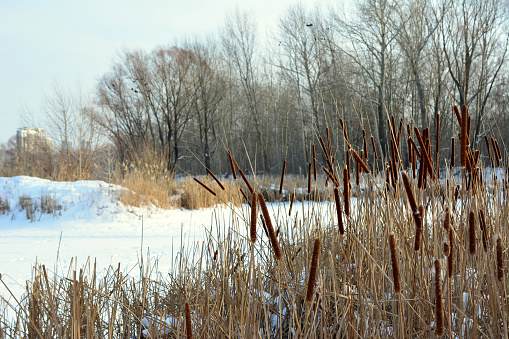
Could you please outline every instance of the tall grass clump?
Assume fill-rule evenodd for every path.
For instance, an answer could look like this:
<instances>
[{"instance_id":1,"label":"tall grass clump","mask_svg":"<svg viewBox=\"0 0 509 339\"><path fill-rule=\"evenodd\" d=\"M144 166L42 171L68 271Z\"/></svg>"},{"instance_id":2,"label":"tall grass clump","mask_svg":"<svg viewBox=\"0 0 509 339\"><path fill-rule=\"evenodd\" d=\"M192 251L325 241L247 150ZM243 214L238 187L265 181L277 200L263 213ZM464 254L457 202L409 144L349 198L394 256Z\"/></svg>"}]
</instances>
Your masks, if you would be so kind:
<instances>
[{"instance_id":1,"label":"tall grass clump","mask_svg":"<svg viewBox=\"0 0 509 339\"><path fill-rule=\"evenodd\" d=\"M228 203L236 193L238 204L230 204L231 220L215 220L203 241L195 244L183 242L170 272L158 272L156 260L140 264L140 275L131 276L114 266L101 273L91 262L81 269L75 266L66 274L48 271L37 264L19 306L12 305L16 316L11 320L3 319L0 335L4 337L37 337L37 331L45 338L91 337L192 338L394 338L508 338L507 243L509 238L507 186L503 170L486 171L482 157L465 138L468 128L468 110L455 108L461 132L462 167L442 167L432 152L433 139L429 130L407 127L407 143L412 149L412 162L406 169L401 156L401 145L405 145L402 122L397 129L395 119L389 120L391 151L383 164L365 161L365 154L350 141L345 129L342 134L349 149L344 164L335 157L329 144L320 139L323 154L316 154L317 167L327 174L312 181L312 194L308 194L312 171L292 190L292 177L261 178L241 172L231 154L231 169L239 173L237 179L197 177L202 185L191 179L180 183L182 200L188 190L194 190L211 204ZM359 167L359 184L350 179L349 153ZM298 205L297 194L308 202ZM189 206L201 204L188 199Z\"/></svg>"}]
</instances>

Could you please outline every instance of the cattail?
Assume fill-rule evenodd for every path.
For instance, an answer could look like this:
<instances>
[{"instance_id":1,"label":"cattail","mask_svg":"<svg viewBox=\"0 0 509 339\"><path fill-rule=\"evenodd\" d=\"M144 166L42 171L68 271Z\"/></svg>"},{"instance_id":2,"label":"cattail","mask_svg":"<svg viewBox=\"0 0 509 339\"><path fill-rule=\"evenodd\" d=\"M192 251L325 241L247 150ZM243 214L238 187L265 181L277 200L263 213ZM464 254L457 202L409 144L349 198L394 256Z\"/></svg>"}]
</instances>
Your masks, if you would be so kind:
<instances>
[{"instance_id":1,"label":"cattail","mask_svg":"<svg viewBox=\"0 0 509 339\"><path fill-rule=\"evenodd\" d=\"M497 167L500 167L500 159L498 155L495 138L491 137L491 141L494 152L495 158L497 163Z\"/></svg>"},{"instance_id":2,"label":"cattail","mask_svg":"<svg viewBox=\"0 0 509 339\"><path fill-rule=\"evenodd\" d=\"M391 116L390 120L390 124L388 120L388 123L390 128L392 139L395 143L397 141L396 130L395 120L394 116Z\"/></svg>"},{"instance_id":3,"label":"cattail","mask_svg":"<svg viewBox=\"0 0 509 339\"><path fill-rule=\"evenodd\" d=\"M326 167L322 167L323 171L328 175L328 179L332 180L335 186L338 187L339 185L339 184L336 179L331 172L328 171Z\"/></svg>"},{"instance_id":4,"label":"cattail","mask_svg":"<svg viewBox=\"0 0 509 339\"><path fill-rule=\"evenodd\" d=\"M455 114L458 121L459 126L461 126L461 124L462 120L461 115L459 111L459 108L455 105L453 108L453 110Z\"/></svg>"},{"instance_id":5,"label":"cattail","mask_svg":"<svg viewBox=\"0 0 509 339\"><path fill-rule=\"evenodd\" d=\"M392 157L392 173L394 180L394 184L396 184L398 180L398 157L397 152L398 154L396 143L394 140L391 140L391 147L392 153L391 151Z\"/></svg>"},{"instance_id":6,"label":"cattail","mask_svg":"<svg viewBox=\"0 0 509 339\"><path fill-rule=\"evenodd\" d=\"M396 242L394 233L389 234L389 242L391 255L392 267L395 293L401 293L401 285L398 259L396 247Z\"/></svg>"},{"instance_id":7,"label":"cattail","mask_svg":"<svg viewBox=\"0 0 509 339\"><path fill-rule=\"evenodd\" d=\"M295 194L294 192L291 196L291 198L289 210L289 216L291 216L291 213L293 205L295 198Z\"/></svg>"},{"instance_id":8,"label":"cattail","mask_svg":"<svg viewBox=\"0 0 509 339\"><path fill-rule=\"evenodd\" d=\"M424 214L424 208L421 204L421 206L419 206L418 218L415 217L415 213L414 215L416 226L415 239L414 248L415 252L420 250L420 244L422 236L422 229Z\"/></svg>"},{"instance_id":9,"label":"cattail","mask_svg":"<svg viewBox=\"0 0 509 339\"><path fill-rule=\"evenodd\" d=\"M237 178L236 172L234 164L234 160L232 156L230 151L228 149L228 154L231 167L232 171L232 174L234 178L235 181Z\"/></svg>"},{"instance_id":10,"label":"cattail","mask_svg":"<svg viewBox=\"0 0 509 339\"><path fill-rule=\"evenodd\" d=\"M401 117L400 121L398 133L397 138L397 140L398 152L399 150L400 145L401 141L401 137L403 124L403 120Z\"/></svg>"},{"instance_id":11,"label":"cattail","mask_svg":"<svg viewBox=\"0 0 509 339\"><path fill-rule=\"evenodd\" d=\"M366 134L365 129L362 130L363 134L363 147L364 155L365 159L368 159L368 155Z\"/></svg>"},{"instance_id":12,"label":"cattail","mask_svg":"<svg viewBox=\"0 0 509 339\"><path fill-rule=\"evenodd\" d=\"M344 169L343 172L343 189L344 199L345 209L345 213L348 217L350 214L349 193L349 179L347 169Z\"/></svg>"},{"instance_id":13,"label":"cattail","mask_svg":"<svg viewBox=\"0 0 509 339\"><path fill-rule=\"evenodd\" d=\"M216 261L217 259L218 254L218 250L216 249L213 256L213 261Z\"/></svg>"},{"instance_id":14,"label":"cattail","mask_svg":"<svg viewBox=\"0 0 509 339\"><path fill-rule=\"evenodd\" d=\"M277 240L268 209L267 208L264 197L261 193L258 193L258 198L267 229L269 238L276 258L278 260L280 260L282 256L280 248Z\"/></svg>"},{"instance_id":15,"label":"cattail","mask_svg":"<svg viewBox=\"0 0 509 339\"><path fill-rule=\"evenodd\" d=\"M501 282L503 281L504 271L503 255L502 246L502 240L500 236L500 234L497 238L496 243L496 250L497 278L500 283Z\"/></svg>"},{"instance_id":16,"label":"cattail","mask_svg":"<svg viewBox=\"0 0 509 339\"><path fill-rule=\"evenodd\" d=\"M443 311L444 307L442 296L441 268L440 260L439 262L438 258L435 262L435 289L436 305L435 303L436 309L436 333L439 337L444 335L444 315Z\"/></svg>"},{"instance_id":17,"label":"cattail","mask_svg":"<svg viewBox=\"0 0 509 339\"><path fill-rule=\"evenodd\" d=\"M362 159L356 151L352 149L351 151L358 164L360 165L365 172L369 174L370 172L369 168L366 166Z\"/></svg>"},{"instance_id":18,"label":"cattail","mask_svg":"<svg viewBox=\"0 0 509 339\"><path fill-rule=\"evenodd\" d=\"M465 105L463 105L462 108L461 132L460 135L460 160L461 166L462 168L466 168L467 162L467 147L468 149L467 140L468 135L467 133L468 121L467 110Z\"/></svg>"},{"instance_id":19,"label":"cattail","mask_svg":"<svg viewBox=\"0 0 509 339\"><path fill-rule=\"evenodd\" d=\"M286 160L284 160L282 171L280 185L279 195L281 196L283 191L284 178L285 174L286 164Z\"/></svg>"},{"instance_id":20,"label":"cattail","mask_svg":"<svg viewBox=\"0 0 509 339\"><path fill-rule=\"evenodd\" d=\"M468 116L467 125L467 144L469 147L470 143L470 138L471 122L471 116Z\"/></svg>"},{"instance_id":21,"label":"cattail","mask_svg":"<svg viewBox=\"0 0 509 339\"><path fill-rule=\"evenodd\" d=\"M454 243L453 230L451 226L448 233L449 237L449 254L447 258L448 266L448 275L449 279L452 279L454 274Z\"/></svg>"},{"instance_id":22,"label":"cattail","mask_svg":"<svg viewBox=\"0 0 509 339\"><path fill-rule=\"evenodd\" d=\"M316 282L316 277L318 266L318 261L320 246L320 240L321 239L317 238L314 243L313 254L310 269L310 273L307 287L306 302L310 304L313 300L314 293L314 289Z\"/></svg>"},{"instance_id":23,"label":"cattail","mask_svg":"<svg viewBox=\"0 0 509 339\"><path fill-rule=\"evenodd\" d=\"M216 196L216 193L206 185L199 180L200 179L194 178L193 179L208 191L214 196Z\"/></svg>"},{"instance_id":24,"label":"cattail","mask_svg":"<svg viewBox=\"0 0 509 339\"><path fill-rule=\"evenodd\" d=\"M502 159L502 155L499 147L498 140L495 140L494 138L495 143L497 156L500 160L501 161Z\"/></svg>"},{"instance_id":25,"label":"cattail","mask_svg":"<svg viewBox=\"0 0 509 339\"><path fill-rule=\"evenodd\" d=\"M344 227L342 217L341 205L340 203L339 190L336 186L334 189L334 195L335 199L336 207L338 222L338 226L340 234L343 235L344 233Z\"/></svg>"},{"instance_id":26,"label":"cattail","mask_svg":"<svg viewBox=\"0 0 509 339\"><path fill-rule=\"evenodd\" d=\"M475 224L475 215L473 211L470 211L469 216L469 254L474 255L476 251L476 243Z\"/></svg>"},{"instance_id":27,"label":"cattail","mask_svg":"<svg viewBox=\"0 0 509 339\"><path fill-rule=\"evenodd\" d=\"M187 339L192 339L193 337L192 329L191 316L190 306L188 302L186 302L185 305L185 313L186 327Z\"/></svg>"},{"instance_id":28,"label":"cattail","mask_svg":"<svg viewBox=\"0 0 509 339\"><path fill-rule=\"evenodd\" d=\"M455 139L453 136L451 139L451 152L450 167L451 169L455 167Z\"/></svg>"},{"instance_id":29,"label":"cattail","mask_svg":"<svg viewBox=\"0 0 509 339\"><path fill-rule=\"evenodd\" d=\"M333 166L331 161L331 157L328 152L322 138L320 136L319 140L321 144L323 150L326 157L327 165L328 163L330 171L332 175L333 177L334 175Z\"/></svg>"},{"instance_id":30,"label":"cattail","mask_svg":"<svg viewBox=\"0 0 509 339\"><path fill-rule=\"evenodd\" d=\"M449 231L450 225L450 218L449 209L447 206L445 212L444 225L444 229L445 231Z\"/></svg>"},{"instance_id":31,"label":"cattail","mask_svg":"<svg viewBox=\"0 0 509 339\"><path fill-rule=\"evenodd\" d=\"M450 246L448 242L446 241L444 241L443 244L443 251L445 256L448 257L450 253Z\"/></svg>"},{"instance_id":32,"label":"cattail","mask_svg":"<svg viewBox=\"0 0 509 339\"><path fill-rule=\"evenodd\" d=\"M378 160L378 155L376 149L374 137L371 134L371 139L373 151L375 159L376 160Z\"/></svg>"},{"instance_id":33,"label":"cattail","mask_svg":"<svg viewBox=\"0 0 509 339\"><path fill-rule=\"evenodd\" d=\"M350 144L347 132L345 127L344 122L342 118L341 117L339 121L344 134L345 141L346 141L349 146Z\"/></svg>"},{"instance_id":34,"label":"cattail","mask_svg":"<svg viewBox=\"0 0 509 339\"><path fill-rule=\"evenodd\" d=\"M308 178L308 194L311 194L311 185L312 169L312 165L313 164L309 163Z\"/></svg>"},{"instance_id":35,"label":"cattail","mask_svg":"<svg viewBox=\"0 0 509 339\"><path fill-rule=\"evenodd\" d=\"M254 193L252 195L251 208L250 237L252 242L255 243L257 238L256 230L257 220L257 195L258 194Z\"/></svg>"},{"instance_id":36,"label":"cattail","mask_svg":"<svg viewBox=\"0 0 509 339\"><path fill-rule=\"evenodd\" d=\"M206 167L206 170L218 184L222 190L225 190L225 188L216 176L214 175L210 169Z\"/></svg>"},{"instance_id":37,"label":"cattail","mask_svg":"<svg viewBox=\"0 0 509 339\"><path fill-rule=\"evenodd\" d=\"M317 174L316 159L316 151L314 143L312 146L313 162L314 179L316 182L317 178Z\"/></svg>"},{"instance_id":38,"label":"cattail","mask_svg":"<svg viewBox=\"0 0 509 339\"><path fill-rule=\"evenodd\" d=\"M487 229L485 217L484 213L482 209L480 209L479 212L479 221L482 233L482 239L484 251L487 252Z\"/></svg>"},{"instance_id":39,"label":"cattail","mask_svg":"<svg viewBox=\"0 0 509 339\"><path fill-rule=\"evenodd\" d=\"M362 172L362 168L360 166L358 162L356 162L356 185L359 186L360 182L360 173Z\"/></svg>"},{"instance_id":40,"label":"cattail","mask_svg":"<svg viewBox=\"0 0 509 339\"><path fill-rule=\"evenodd\" d=\"M326 127L326 132L328 144L329 150L329 154L332 158L332 146L330 132L328 127Z\"/></svg>"},{"instance_id":41,"label":"cattail","mask_svg":"<svg viewBox=\"0 0 509 339\"><path fill-rule=\"evenodd\" d=\"M251 194L255 192L254 191L251 185L241 169L238 165L239 164L235 164L237 165L237 168L248 188Z\"/></svg>"},{"instance_id":42,"label":"cattail","mask_svg":"<svg viewBox=\"0 0 509 339\"><path fill-rule=\"evenodd\" d=\"M412 145L410 139L411 138L407 138L408 157L409 162L412 164L413 162L413 150Z\"/></svg>"},{"instance_id":43,"label":"cattail","mask_svg":"<svg viewBox=\"0 0 509 339\"><path fill-rule=\"evenodd\" d=\"M404 185L407 195L410 205L411 209L414 214L418 213L416 200L415 199L408 175L404 172L403 171L402 176Z\"/></svg>"},{"instance_id":44,"label":"cattail","mask_svg":"<svg viewBox=\"0 0 509 339\"><path fill-rule=\"evenodd\" d=\"M485 135L484 138L486 145L490 161L491 165L491 168L494 168L494 162L492 153L490 147L489 141L487 135Z\"/></svg>"},{"instance_id":45,"label":"cattail","mask_svg":"<svg viewBox=\"0 0 509 339\"><path fill-rule=\"evenodd\" d=\"M422 162L423 162L427 165L431 165L431 161L428 153L426 145L422 137L422 136L417 127L414 127L414 131L416 135L419 144L421 148L421 156ZM428 171L433 180L435 180L434 172L433 172L432 168L429 168Z\"/></svg>"}]
</instances>

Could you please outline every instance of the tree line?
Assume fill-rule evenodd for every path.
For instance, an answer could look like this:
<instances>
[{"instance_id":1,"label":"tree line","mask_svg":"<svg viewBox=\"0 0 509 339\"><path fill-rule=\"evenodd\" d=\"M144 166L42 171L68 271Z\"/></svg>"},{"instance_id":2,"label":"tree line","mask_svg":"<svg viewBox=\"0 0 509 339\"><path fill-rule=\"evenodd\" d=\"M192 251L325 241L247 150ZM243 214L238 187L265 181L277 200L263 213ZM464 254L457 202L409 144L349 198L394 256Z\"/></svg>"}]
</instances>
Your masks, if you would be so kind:
<instances>
[{"instance_id":1,"label":"tree line","mask_svg":"<svg viewBox=\"0 0 509 339\"><path fill-rule=\"evenodd\" d=\"M220 175L228 172L229 162L226 150L231 150L240 166L248 172L279 173L285 159L287 173L305 173L312 158L312 145L329 130L334 157L342 160L346 149L340 118L344 123L353 147L361 147L366 132L368 140L373 135L373 145L382 160L389 153L388 122L393 115L396 122L430 128L433 141L437 132L437 116L440 115L440 151L441 166L450 153L451 140L459 131L453 112L453 105L467 105L472 118L470 144L477 144L486 134L508 142L509 134L503 127L509 118L509 70L507 66L507 49L509 40L508 3L501 0L408 0L355 0L350 8L307 8L299 4L293 5L279 18L276 29L263 38L259 32L255 18L247 12L236 11L227 16L219 33L206 39L189 40L151 51L129 50L122 52L108 72L102 76L97 86L91 124L104 133L111 145L110 150L119 164L136 163L148 151L164 160L166 169L173 173L203 174L206 166ZM373 151L369 151L370 163L374 164ZM407 152L403 144L403 160Z\"/></svg>"}]
</instances>

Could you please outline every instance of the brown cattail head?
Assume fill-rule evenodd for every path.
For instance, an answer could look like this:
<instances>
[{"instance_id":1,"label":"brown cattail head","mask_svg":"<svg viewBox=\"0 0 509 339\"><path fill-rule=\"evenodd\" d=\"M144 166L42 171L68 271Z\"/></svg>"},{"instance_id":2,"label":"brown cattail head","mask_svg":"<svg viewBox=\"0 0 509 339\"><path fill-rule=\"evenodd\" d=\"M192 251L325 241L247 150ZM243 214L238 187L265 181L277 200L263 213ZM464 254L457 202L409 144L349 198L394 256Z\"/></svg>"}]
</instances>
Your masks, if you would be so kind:
<instances>
[{"instance_id":1,"label":"brown cattail head","mask_svg":"<svg viewBox=\"0 0 509 339\"><path fill-rule=\"evenodd\" d=\"M448 257L450 253L450 247L448 242L446 241L444 241L443 244L443 252L446 257Z\"/></svg>"},{"instance_id":2,"label":"brown cattail head","mask_svg":"<svg viewBox=\"0 0 509 339\"><path fill-rule=\"evenodd\" d=\"M291 198L289 210L289 216L291 216L291 213L293 205L295 198L295 193L292 193Z\"/></svg>"},{"instance_id":3,"label":"brown cattail head","mask_svg":"<svg viewBox=\"0 0 509 339\"><path fill-rule=\"evenodd\" d=\"M186 302L185 305L185 311L186 329L187 339L192 339L193 337L192 329L191 316L190 306L188 302Z\"/></svg>"},{"instance_id":4,"label":"brown cattail head","mask_svg":"<svg viewBox=\"0 0 509 339\"><path fill-rule=\"evenodd\" d=\"M500 283L501 282L503 281L504 273L504 263L502 247L502 239L499 234L496 240L496 254L497 274L497 279Z\"/></svg>"},{"instance_id":5,"label":"brown cattail head","mask_svg":"<svg viewBox=\"0 0 509 339\"><path fill-rule=\"evenodd\" d=\"M491 168L494 168L494 162L492 153L490 148L490 144L487 135L485 135L484 138L486 145L490 161L491 165Z\"/></svg>"},{"instance_id":6,"label":"brown cattail head","mask_svg":"<svg viewBox=\"0 0 509 339\"><path fill-rule=\"evenodd\" d=\"M199 180L200 179L194 178L193 178L195 181L208 191L214 196L216 196L216 193L206 185Z\"/></svg>"},{"instance_id":7,"label":"brown cattail head","mask_svg":"<svg viewBox=\"0 0 509 339\"><path fill-rule=\"evenodd\" d=\"M476 243L475 224L475 215L473 211L470 211L469 216L469 254L474 255L476 251Z\"/></svg>"},{"instance_id":8,"label":"brown cattail head","mask_svg":"<svg viewBox=\"0 0 509 339\"><path fill-rule=\"evenodd\" d=\"M482 239L484 251L487 252L487 230L486 221L484 213L482 209L480 209L479 212L478 217L479 215L479 222L482 234Z\"/></svg>"},{"instance_id":9,"label":"brown cattail head","mask_svg":"<svg viewBox=\"0 0 509 339\"><path fill-rule=\"evenodd\" d=\"M345 209L345 213L348 217L350 214L349 193L349 181L348 172L346 168L343 171L343 189L344 199Z\"/></svg>"},{"instance_id":10,"label":"brown cattail head","mask_svg":"<svg viewBox=\"0 0 509 339\"><path fill-rule=\"evenodd\" d=\"M252 194L251 209L250 232L250 237L252 242L255 243L257 238L256 228L257 222L257 195L258 194L254 193Z\"/></svg>"},{"instance_id":11,"label":"brown cattail head","mask_svg":"<svg viewBox=\"0 0 509 339\"><path fill-rule=\"evenodd\" d=\"M455 105L453 108L453 110L457 119L459 126L461 126L462 118L458 107Z\"/></svg>"},{"instance_id":12,"label":"brown cattail head","mask_svg":"<svg viewBox=\"0 0 509 339\"><path fill-rule=\"evenodd\" d=\"M212 177L218 184L222 190L225 190L225 188L221 182L219 180L212 172L209 168L206 167L206 172L207 170L208 174L212 176Z\"/></svg>"},{"instance_id":13,"label":"brown cattail head","mask_svg":"<svg viewBox=\"0 0 509 339\"><path fill-rule=\"evenodd\" d=\"M311 194L311 185L312 169L312 165L313 164L309 163L308 178L308 194Z\"/></svg>"},{"instance_id":14,"label":"brown cattail head","mask_svg":"<svg viewBox=\"0 0 509 339\"><path fill-rule=\"evenodd\" d=\"M461 167L465 168L467 164L467 157L468 141L467 143L468 133L467 129L468 127L468 121L467 110L465 105L463 105L462 110L461 123L460 144L460 159Z\"/></svg>"},{"instance_id":15,"label":"brown cattail head","mask_svg":"<svg viewBox=\"0 0 509 339\"><path fill-rule=\"evenodd\" d=\"M439 337L444 335L444 308L442 294L441 270L441 265L438 259L434 261L435 267L435 289L436 305L435 303L436 309L436 333Z\"/></svg>"},{"instance_id":16,"label":"brown cattail head","mask_svg":"<svg viewBox=\"0 0 509 339\"><path fill-rule=\"evenodd\" d=\"M496 151L498 159L500 159L500 163L502 160L502 156L498 142L499 141L494 139L495 143Z\"/></svg>"},{"instance_id":17,"label":"brown cattail head","mask_svg":"<svg viewBox=\"0 0 509 339\"><path fill-rule=\"evenodd\" d=\"M284 178L285 174L286 164L287 163L285 159L284 161L282 171L280 185L279 195L281 196L283 191ZM313 151L314 149L314 144L313 146Z\"/></svg>"},{"instance_id":18,"label":"brown cattail head","mask_svg":"<svg viewBox=\"0 0 509 339\"><path fill-rule=\"evenodd\" d=\"M378 155L376 149L374 137L371 134L371 139L373 151L375 159L376 160L378 160Z\"/></svg>"},{"instance_id":19,"label":"brown cattail head","mask_svg":"<svg viewBox=\"0 0 509 339\"><path fill-rule=\"evenodd\" d=\"M408 175L404 172L402 174L404 185L407 195L410 205L411 209L414 214L418 212L417 209L417 205L410 182Z\"/></svg>"},{"instance_id":20,"label":"brown cattail head","mask_svg":"<svg viewBox=\"0 0 509 339\"><path fill-rule=\"evenodd\" d=\"M317 179L317 175L316 158L316 149L314 143L312 146L313 160L313 164L314 178L315 182Z\"/></svg>"},{"instance_id":21,"label":"brown cattail head","mask_svg":"<svg viewBox=\"0 0 509 339\"><path fill-rule=\"evenodd\" d=\"M392 232L389 236L389 241L391 256L392 266L394 285L395 293L401 293L401 285L399 267L399 263L397 253L395 236Z\"/></svg>"},{"instance_id":22,"label":"brown cattail head","mask_svg":"<svg viewBox=\"0 0 509 339\"><path fill-rule=\"evenodd\" d=\"M344 233L344 226L342 218L342 213L340 201L339 192L339 188L335 187L334 190L334 195L335 199L336 207L338 222L338 228L341 235L345 234Z\"/></svg>"},{"instance_id":23,"label":"brown cattail head","mask_svg":"<svg viewBox=\"0 0 509 339\"><path fill-rule=\"evenodd\" d=\"M444 221L444 227L445 231L449 231L450 225L450 218L449 209L450 208L446 207Z\"/></svg>"},{"instance_id":24,"label":"brown cattail head","mask_svg":"<svg viewBox=\"0 0 509 339\"><path fill-rule=\"evenodd\" d=\"M269 212L266 205L265 200L262 194L258 193L258 198L267 229L268 234L274 253L277 260L280 260L282 257L282 255L277 239L272 223Z\"/></svg>"},{"instance_id":25,"label":"brown cattail head","mask_svg":"<svg viewBox=\"0 0 509 339\"><path fill-rule=\"evenodd\" d=\"M358 164L360 165L363 170L364 171L369 174L370 172L369 168L366 166L362 159L356 151L352 149L351 151Z\"/></svg>"},{"instance_id":26,"label":"brown cattail head","mask_svg":"<svg viewBox=\"0 0 509 339\"><path fill-rule=\"evenodd\" d=\"M234 160L232 156L230 151L228 149L228 154L231 167L233 178L234 176L234 180L238 179L237 178L237 177L234 164Z\"/></svg>"},{"instance_id":27,"label":"brown cattail head","mask_svg":"<svg viewBox=\"0 0 509 339\"><path fill-rule=\"evenodd\" d=\"M416 225L415 239L414 248L415 252L420 250L420 244L422 236L422 227L424 215L424 206L420 205L418 209L419 210L417 218L414 213L414 218Z\"/></svg>"},{"instance_id":28,"label":"brown cattail head","mask_svg":"<svg viewBox=\"0 0 509 339\"><path fill-rule=\"evenodd\" d=\"M316 278L318 266L318 262L320 247L320 240L321 239L317 238L314 243L313 254L310 269L310 273L307 287L306 302L310 304L313 300L314 293L314 289L316 282Z\"/></svg>"},{"instance_id":29,"label":"brown cattail head","mask_svg":"<svg viewBox=\"0 0 509 339\"><path fill-rule=\"evenodd\" d=\"M452 227L450 227L448 232L449 236L449 254L447 258L448 266L448 275L449 279L452 279L454 274L454 236Z\"/></svg>"},{"instance_id":30,"label":"brown cattail head","mask_svg":"<svg viewBox=\"0 0 509 339\"><path fill-rule=\"evenodd\" d=\"M341 117L339 121L341 126L341 127L343 131L345 140L348 145L350 145L349 139L348 136L345 125L344 126L344 122L342 118Z\"/></svg>"}]
</instances>

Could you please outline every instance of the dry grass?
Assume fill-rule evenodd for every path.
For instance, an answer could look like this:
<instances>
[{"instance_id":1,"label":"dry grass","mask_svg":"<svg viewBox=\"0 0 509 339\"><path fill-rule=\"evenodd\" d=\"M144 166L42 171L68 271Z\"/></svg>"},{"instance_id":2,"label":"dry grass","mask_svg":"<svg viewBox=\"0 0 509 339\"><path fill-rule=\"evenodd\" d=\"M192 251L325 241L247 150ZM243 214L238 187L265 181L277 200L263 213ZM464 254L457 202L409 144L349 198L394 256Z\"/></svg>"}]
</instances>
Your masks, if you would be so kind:
<instances>
[{"instance_id":1,"label":"dry grass","mask_svg":"<svg viewBox=\"0 0 509 339\"><path fill-rule=\"evenodd\" d=\"M442 333L449 338L508 338L507 245L509 238L507 223L509 210L507 179L486 173L482 179L472 166L469 174L464 168L456 178L445 170L440 173L441 181L431 178L435 170L428 150L421 152L421 164L427 163L419 179L408 173L405 184L392 173L363 173L360 178L360 187L352 182L349 216L343 212L344 236L338 231L336 202L320 203L333 200L332 184L325 188L325 178L315 181L308 209L294 210L289 218L271 219L274 228L266 234L267 213L258 218L256 243L250 233L251 208L232 206L232 221L227 224L216 221L204 242L187 247L182 245L171 272L167 275L157 271L157 262L139 263L139 277L126 276L116 267L100 274L92 263L69 272L66 277L48 274L42 266L35 266L32 280L13 320L2 319L1 337L37 337L39 331L44 338L117 337L183 338L186 334L199 338L432 338ZM199 179L219 195L214 197L194 181L186 178L176 187L155 180L152 185L174 192L181 189L190 194L181 198L191 209L231 201L238 206L242 181L223 180L225 192L212 180ZM249 179L255 191L274 204L268 206L273 215L288 215L287 205L276 202L289 199L289 191L282 197L278 196L280 178L253 178ZM141 196L158 197L146 187L137 187L134 178L132 186L125 185ZM419 249L415 251L416 212L423 224ZM307 197L306 178L295 178L294 187L303 188L302 198ZM274 240L279 244L281 259L273 249ZM286 177L284 187L292 187L292 177ZM422 134L420 142L426 148L426 133ZM478 243L475 253L470 250L472 241ZM333 173L342 173L343 168L336 165ZM468 222L478 230L469 233ZM481 214L484 220L470 220ZM407 200L412 191L412 207ZM345 179L342 192L350 183ZM482 234L487 238L484 248ZM401 164L391 164L393 170Z\"/></svg>"}]
</instances>

